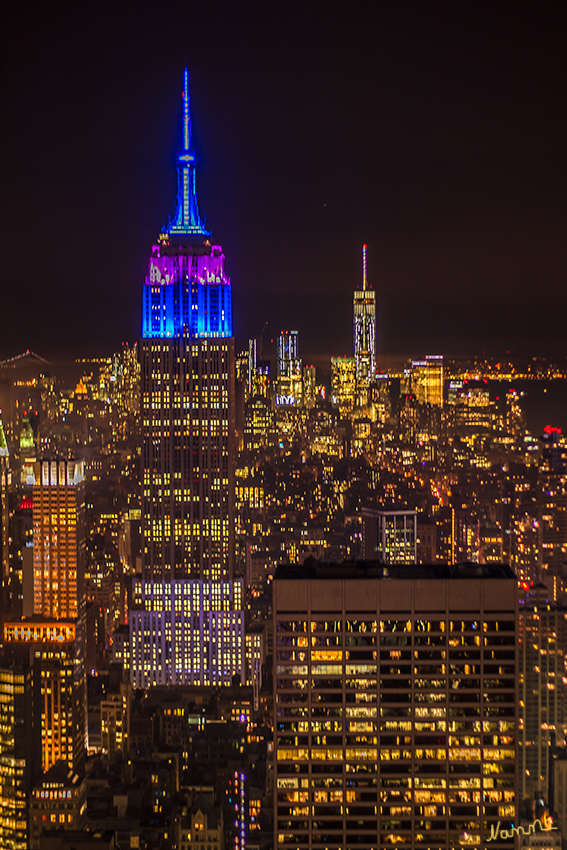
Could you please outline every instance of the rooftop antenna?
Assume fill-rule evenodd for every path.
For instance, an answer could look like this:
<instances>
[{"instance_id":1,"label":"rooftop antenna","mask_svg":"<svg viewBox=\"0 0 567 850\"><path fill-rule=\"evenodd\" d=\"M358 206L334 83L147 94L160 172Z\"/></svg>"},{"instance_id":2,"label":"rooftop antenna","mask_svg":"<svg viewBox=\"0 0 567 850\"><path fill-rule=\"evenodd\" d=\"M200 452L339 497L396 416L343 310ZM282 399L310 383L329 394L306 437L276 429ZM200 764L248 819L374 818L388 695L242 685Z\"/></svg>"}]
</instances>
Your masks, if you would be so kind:
<instances>
[{"instance_id":1,"label":"rooftop antenna","mask_svg":"<svg viewBox=\"0 0 567 850\"><path fill-rule=\"evenodd\" d=\"M185 151L189 151L190 148L191 136L190 101L189 90L188 68L185 66L183 77L183 143Z\"/></svg>"},{"instance_id":2,"label":"rooftop antenna","mask_svg":"<svg viewBox=\"0 0 567 850\"><path fill-rule=\"evenodd\" d=\"M367 244L363 244L362 250L363 270L363 290L366 290L367 286Z\"/></svg>"}]
</instances>

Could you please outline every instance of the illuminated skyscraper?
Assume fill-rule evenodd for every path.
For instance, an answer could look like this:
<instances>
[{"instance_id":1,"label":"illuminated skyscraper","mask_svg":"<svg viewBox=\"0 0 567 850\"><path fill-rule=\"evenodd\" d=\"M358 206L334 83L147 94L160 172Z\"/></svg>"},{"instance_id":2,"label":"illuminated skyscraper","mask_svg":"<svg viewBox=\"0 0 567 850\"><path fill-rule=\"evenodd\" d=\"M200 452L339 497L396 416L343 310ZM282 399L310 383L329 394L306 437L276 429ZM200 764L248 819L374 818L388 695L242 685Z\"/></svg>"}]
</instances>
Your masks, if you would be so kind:
<instances>
[{"instance_id":1,"label":"illuminated skyscraper","mask_svg":"<svg viewBox=\"0 0 567 850\"><path fill-rule=\"evenodd\" d=\"M199 214L195 183L195 159L191 146L188 74L185 68L183 91L183 138L177 166L178 190L175 214L153 248L143 289L143 318L141 346L142 514L143 547L141 584L136 606L130 617L132 685L230 682L235 672L244 674L244 631L241 582L234 582L234 484L235 364L230 279L225 272L222 248L214 243Z\"/></svg>"},{"instance_id":2,"label":"illuminated skyscraper","mask_svg":"<svg viewBox=\"0 0 567 850\"><path fill-rule=\"evenodd\" d=\"M315 563L278 569L273 582L274 688L274 846L284 848L425 848L443 850L456 847L505 848L512 845L489 838L499 822L503 830L517 823L518 789L518 693L516 577L504 565L378 565L367 562L335 565Z\"/></svg>"},{"instance_id":3,"label":"illuminated skyscraper","mask_svg":"<svg viewBox=\"0 0 567 850\"><path fill-rule=\"evenodd\" d=\"M234 408L234 340L232 334L231 283L224 270L224 255L220 246L214 244L199 215L195 185L195 163L192 151L187 68L184 73L182 150L178 158L178 191L175 215L153 248L143 290L143 321L141 351L142 387L143 551L143 574L146 579L190 578L219 580L232 578L234 553L233 458Z\"/></svg>"},{"instance_id":4,"label":"illuminated skyscraper","mask_svg":"<svg viewBox=\"0 0 567 850\"><path fill-rule=\"evenodd\" d=\"M64 760L73 771L81 771L85 753L86 725L86 681L84 663L84 628L85 606L84 583L84 465L82 461L66 460L43 460L33 465L34 484L33 489L33 617L7 622L4 628L4 641L11 654L32 668L32 677L38 690L38 713L33 722L41 729L41 769L46 773L58 760ZM25 733L32 735L32 730L28 727Z\"/></svg>"},{"instance_id":5,"label":"illuminated skyscraper","mask_svg":"<svg viewBox=\"0 0 567 850\"><path fill-rule=\"evenodd\" d=\"M354 317L354 356L356 363L356 375L357 381L367 381L374 377L376 369L376 293L367 287L367 245L363 244L363 283L362 290L355 290L353 299Z\"/></svg>"},{"instance_id":6,"label":"illuminated skyscraper","mask_svg":"<svg viewBox=\"0 0 567 850\"><path fill-rule=\"evenodd\" d=\"M278 377L290 377L296 374L298 361L298 331L281 331L278 340Z\"/></svg>"},{"instance_id":7,"label":"illuminated skyscraper","mask_svg":"<svg viewBox=\"0 0 567 850\"><path fill-rule=\"evenodd\" d=\"M331 403L339 408L340 415L345 416L354 409L356 397L356 362L354 358L340 357L331 357Z\"/></svg>"},{"instance_id":8,"label":"illuminated skyscraper","mask_svg":"<svg viewBox=\"0 0 567 850\"><path fill-rule=\"evenodd\" d=\"M439 406L443 406L443 357L440 355L426 355L426 360L412 361L411 366L411 391L416 397L418 403Z\"/></svg>"},{"instance_id":9,"label":"illuminated skyscraper","mask_svg":"<svg viewBox=\"0 0 567 850\"><path fill-rule=\"evenodd\" d=\"M280 331L278 339L278 354L276 392L275 401L278 406L301 406L303 399L302 374L302 363L298 356L298 331Z\"/></svg>"},{"instance_id":10,"label":"illuminated skyscraper","mask_svg":"<svg viewBox=\"0 0 567 850\"><path fill-rule=\"evenodd\" d=\"M0 594L1 594L3 586L9 579L9 477L9 452L1 418L0 420Z\"/></svg>"},{"instance_id":11,"label":"illuminated skyscraper","mask_svg":"<svg viewBox=\"0 0 567 850\"><path fill-rule=\"evenodd\" d=\"M552 745L565 746L567 726L567 687L565 662L567 657L567 609L554 605L544 585L538 584L520 600L519 630L520 652L519 702L521 723L520 730L520 786L522 798L535 794L547 797L549 793L549 768Z\"/></svg>"},{"instance_id":12,"label":"illuminated skyscraper","mask_svg":"<svg viewBox=\"0 0 567 850\"><path fill-rule=\"evenodd\" d=\"M39 747L39 729L34 737L33 727L31 671L29 667L1 657L0 662L0 847L12 850L27 850L29 845L27 807L27 797L36 770Z\"/></svg>"},{"instance_id":13,"label":"illuminated skyscraper","mask_svg":"<svg viewBox=\"0 0 567 850\"><path fill-rule=\"evenodd\" d=\"M31 666L36 696L34 724L41 731L41 767L45 773L58 761L65 761L71 769L78 773L83 772L86 747L86 682L84 660L82 620L50 619L38 617L19 621L7 622L4 627L4 642L10 655ZM26 734L32 733L28 725Z\"/></svg>"},{"instance_id":14,"label":"illuminated skyscraper","mask_svg":"<svg viewBox=\"0 0 567 850\"><path fill-rule=\"evenodd\" d=\"M35 483L33 488L34 592L33 614L55 619L64 618L76 619L84 615L85 598L84 593L84 465L83 461L59 460L44 460L34 465Z\"/></svg>"}]
</instances>

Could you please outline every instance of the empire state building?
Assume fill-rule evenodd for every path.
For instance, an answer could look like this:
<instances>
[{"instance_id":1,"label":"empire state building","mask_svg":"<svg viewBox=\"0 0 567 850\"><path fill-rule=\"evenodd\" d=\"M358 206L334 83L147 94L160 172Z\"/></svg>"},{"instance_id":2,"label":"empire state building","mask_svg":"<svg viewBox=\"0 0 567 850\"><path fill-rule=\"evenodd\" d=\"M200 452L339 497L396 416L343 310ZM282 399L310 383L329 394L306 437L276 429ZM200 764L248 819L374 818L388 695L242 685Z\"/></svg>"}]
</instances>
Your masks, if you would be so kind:
<instances>
[{"instance_id":1,"label":"empire state building","mask_svg":"<svg viewBox=\"0 0 567 850\"><path fill-rule=\"evenodd\" d=\"M198 210L195 181L195 159L191 149L191 124L189 104L188 73L185 69L183 95L183 144L178 159L178 190L175 214L153 248L143 289L143 322L141 352L142 394L143 573L145 579L195 578L219 580L232 577L234 556L233 459L234 413L234 341L232 332L231 283L224 270L224 254L205 227Z\"/></svg>"},{"instance_id":2,"label":"empire state building","mask_svg":"<svg viewBox=\"0 0 567 850\"><path fill-rule=\"evenodd\" d=\"M134 606L130 616L131 674L135 688L156 684L209 684L230 682L235 673L244 676L243 580L234 580L234 437L235 366L230 280L224 269L224 255L201 218L196 197L195 158L192 151L188 75L186 68L183 79L183 136L177 164L178 186L175 213L153 246L144 283L141 351L142 495L142 579L134 584Z\"/></svg>"}]
</instances>

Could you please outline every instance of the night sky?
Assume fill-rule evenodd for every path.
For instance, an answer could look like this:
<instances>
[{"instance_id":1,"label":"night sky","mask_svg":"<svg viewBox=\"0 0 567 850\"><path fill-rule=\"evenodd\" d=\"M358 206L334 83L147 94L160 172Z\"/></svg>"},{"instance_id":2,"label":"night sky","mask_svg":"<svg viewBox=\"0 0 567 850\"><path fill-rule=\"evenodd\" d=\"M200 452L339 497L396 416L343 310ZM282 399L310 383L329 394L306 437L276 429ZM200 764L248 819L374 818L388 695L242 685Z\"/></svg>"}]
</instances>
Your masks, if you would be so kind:
<instances>
[{"instance_id":1,"label":"night sky","mask_svg":"<svg viewBox=\"0 0 567 850\"><path fill-rule=\"evenodd\" d=\"M139 338L142 284L152 243L173 210L176 187L175 158L180 137L182 70L188 62L199 206L224 253L232 281L237 342L241 346L267 323L266 342L283 329L298 328L303 360L352 352L352 292L361 279L361 245L368 242L369 281L377 293L378 353L385 355L461 354L566 355L567 287L566 170L566 5L562 3L426 2L164 3L12 3L2 22L1 238L2 242L0 358L31 348L46 357L108 355L123 341Z\"/></svg>"}]
</instances>

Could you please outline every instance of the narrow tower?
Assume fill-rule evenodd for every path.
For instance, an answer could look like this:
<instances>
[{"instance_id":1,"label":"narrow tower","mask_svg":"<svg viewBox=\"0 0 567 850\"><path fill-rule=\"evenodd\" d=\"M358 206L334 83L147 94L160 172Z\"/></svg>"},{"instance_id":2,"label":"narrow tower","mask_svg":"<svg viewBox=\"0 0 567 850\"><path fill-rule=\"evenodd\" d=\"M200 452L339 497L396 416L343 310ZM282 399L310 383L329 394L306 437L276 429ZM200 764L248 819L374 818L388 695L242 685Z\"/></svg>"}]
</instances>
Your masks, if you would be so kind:
<instances>
[{"instance_id":1,"label":"narrow tower","mask_svg":"<svg viewBox=\"0 0 567 850\"><path fill-rule=\"evenodd\" d=\"M374 377L376 369L376 340L375 329L376 301L375 292L367 287L367 245L363 244L362 252L363 276L362 290L357 289L354 293L353 305L354 315L354 356L356 364L356 374L357 382L366 382Z\"/></svg>"},{"instance_id":2,"label":"narrow tower","mask_svg":"<svg viewBox=\"0 0 567 850\"><path fill-rule=\"evenodd\" d=\"M178 190L175 214L154 245L143 290L143 323L141 349L142 405L143 538L143 572L146 579L195 578L220 580L233 577L233 523L234 341L232 333L231 283L225 272L222 248L214 243L199 214L195 182L195 159L192 151L187 68L184 73L182 149L178 157Z\"/></svg>"},{"instance_id":3,"label":"narrow tower","mask_svg":"<svg viewBox=\"0 0 567 850\"><path fill-rule=\"evenodd\" d=\"M235 367L230 278L225 274L222 247L214 244L197 207L195 160L192 150L188 74L185 68L183 79L182 143L177 163L178 187L175 212L153 247L143 288L141 359L142 449L142 581L134 591L136 603L130 614L131 677L135 688L157 684L211 684L231 682L234 675L244 673L244 624L242 580L234 581L234 479Z\"/></svg>"}]
</instances>

